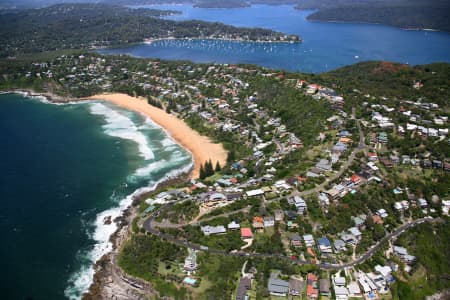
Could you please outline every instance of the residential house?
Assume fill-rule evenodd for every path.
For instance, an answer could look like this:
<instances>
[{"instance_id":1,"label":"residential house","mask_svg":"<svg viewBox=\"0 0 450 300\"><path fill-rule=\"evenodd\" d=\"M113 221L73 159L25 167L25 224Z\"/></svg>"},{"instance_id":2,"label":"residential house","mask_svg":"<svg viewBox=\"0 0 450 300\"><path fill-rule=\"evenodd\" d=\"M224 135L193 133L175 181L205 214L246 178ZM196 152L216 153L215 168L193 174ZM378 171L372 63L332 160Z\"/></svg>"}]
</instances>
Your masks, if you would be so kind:
<instances>
[{"instance_id":1,"label":"residential house","mask_svg":"<svg viewBox=\"0 0 450 300\"><path fill-rule=\"evenodd\" d=\"M275 221L283 221L284 219L284 213L283 211L278 209L279 210L275 210L274 213L275 217Z\"/></svg>"},{"instance_id":2,"label":"residential house","mask_svg":"<svg viewBox=\"0 0 450 300\"><path fill-rule=\"evenodd\" d=\"M417 204L422 208L427 208L428 206L428 204L426 200L422 198L420 198L417 200Z\"/></svg>"},{"instance_id":3,"label":"residential house","mask_svg":"<svg viewBox=\"0 0 450 300\"><path fill-rule=\"evenodd\" d=\"M297 247L301 246L301 238L299 234L297 233L293 233L291 236L291 245L295 247Z\"/></svg>"},{"instance_id":4,"label":"residential house","mask_svg":"<svg viewBox=\"0 0 450 300\"><path fill-rule=\"evenodd\" d=\"M287 211L287 219L290 220L295 220L297 218L298 214L296 211Z\"/></svg>"},{"instance_id":5,"label":"residential house","mask_svg":"<svg viewBox=\"0 0 450 300\"><path fill-rule=\"evenodd\" d=\"M396 155L392 154L394 155L390 155L389 158L392 163L396 165L400 163L400 158Z\"/></svg>"},{"instance_id":6,"label":"residential house","mask_svg":"<svg viewBox=\"0 0 450 300\"><path fill-rule=\"evenodd\" d=\"M259 230L259 231L264 229L264 222L263 218L259 216L255 216L254 218L253 216L253 227L255 230Z\"/></svg>"},{"instance_id":7,"label":"residential house","mask_svg":"<svg viewBox=\"0 0 450 300\"><path fill-rule=\"evenodd\" d=\"M346 250L345 243L343 240L339 239L338 239L334 241L334 245L333 245L336 252L346 251L344 250Z\"/></svg>"},{"instance_id":8,"label":"residential house","mask_svg":"<svg viewBox=\"0 0 450 300\"><path fill-rule=\"evenodd\" d=\"M394 255L396 255L398 256L407 263L410 264L412 263L417 259L413 256L408 254L406 248L397 246L394 246Z\"/></svg>"},{"instance_id":9,"label":"residential house","mask_svg":"<svg viewBox=\"0 0 450 300\"><path fill-rule=\"evenodd\" d=\"M382 218L378 215L373 215L372 218L373 223L376 224L380 224L380 225L384 224L384 222Z\"/></svg>"},{"instance_id":10,"label":"residential house","mask_svg":"<svg viewBox=\"0 0 450 300\"><path fill-rule=\"evenodd\" d=\"M196 254L195 250L188 249L189 252L187 257L185 258L184 267L184 271L189 273L194 271L197 270L198 265L197 264L196 258Z\"/></svg>"},{"instance_id":11,"label":"residential house","mask_svg":"<svg viewBox=\"0 0 450 300\"><path fill-rule=\"evenodd\" d=\"M329 199L334 200L338 199L340 196L340 191L333 187L333 188L330 189L324 192L326 193L324 194L328 195Z\"/></svg>"},{"instance_id":12,"label":"residential house","mask_svg":"<svg viewBox=\"0 0 450 300\"><path fill-rule=\"evenodd\" d=\"M346 285L346 281L345 277L336 276L333 278L333 282L334 286L344 286Z\"/></svg>"},{"instance_id":13,"label":"residential house","mask_svg":"<svg viewBox=\"0 0 450 300\"><path fill-rule=\"evenodd\" d=\"M315 274L309 273L307 275L307 298L310 299L318 299L319 292L318 289L318 278Z\"/></svg>"},{"instance_id":14,"label":"residential house","mask_svg":"<svg viewBox=\"0 0 450 300\"><path fill-rule=\"evenodd\" d=\"M365 230L365 218L361 217L363 216L358 216L356 217L352 217L353 221L354 221L355 227L356 227L361 230Z\"/></svg>"},{"instance_id":15,"label":"residential house","mask_svg":"<svg viewBox=\"0 0 450 300\"><path fill-rule=\"evenodd\" d=\"M383 280L390 281L392 278L392 268L389 266L384 266L376 265L374 269L379 274L385 279Z\"/></svg>"},{"instance_id":16,"label":"residential house","mask_svg":"<svg viewBox=\"0 0 450 300\"><path fill-rule=\"evenodd\" d=\"M389 289L385 286L387 285L386 281L382 275L377 273L378 274L372 273L368 273L367 275L377 287L377 291L381 293L386 293L388 290Z\"/></svg>"},{"instance_id":17,"label":"residential house","mask_svg":"<svg viewBox=\"0 0 450 300\"><path fill-rule=\"evenodd\" d=\"M302 294L303 289L304 285L304 280L302 279L304 278L291 276L290 280L289 281L289 294L293 296L301 296Z\"/></svg>"},{"instance_id":18,"label":"residential house","mask_svg":"<svg viewBox=\"0 0 450 300\"><path fill-rule=\"evenodd\" d=\"M442 214L448 216L449 216L450 208L450 200L443 200L442 203Z\"/></svg>"},{"instance_id":19,"label":"residential house","mask_svg":"<svg viewBox=\"0 0 450 300\"><path fill-rule=\"evenodd\" d=\"M358 240L354 235L348 234L341 234L341 239L347 244L356 245L358 241Z\"/></svg>"},{"instance_id":20,"label":"residential house","mask_svg":"<svg viewBox=\"0 0 450 300\"><path fill-rule=\"evenodd\" d=\"M378 156L377 153L373 152L369 152L368 155L368 160L372 162L376 161L378 160Z\"/></svg>"},{"instance_id":21,"label":"residential house","mask_svg":"<svg viewBox=\"0 0 450 300\"><path fill-rule=\"evenodd\" d=\"M384 219L384 218L388 217L388 215L385 209L380 209L376 211L376 215L377 215Z\"/></svg>"},{"instance_id":22,"label":"residential house","mask_svg":"<svg viewBox=\"0 0 450 300\"><path fill-rule=\"evenodd\" d=\"M257 189L255 190L250 190L246 192L246 196L249 197L255 197L264 195L264 191L261 189Z\"/></svg>"},{"instance_id":23,"label":"residential house","mask_svg":"<svg viewBox=\"0 0 450 300\"><path fill-rule=\"evenodd\" d=\"M443 166L442 161L436 159L432 159L434 160L431 163L431 164L434 170L435 169L442 169Z\"/></svg>"},{"instance_id":24,"label":"residential house","mask_svg":"<svg viewBox=\"0 0 450 300\"><path fill-rule=\"evenodd\" d=\"M351 181L355 186L361 184L363 182L363 178L356 174L353 174L351 177Z\"/></svg>"},{"instance_id":25,"label":"residential house","mask_svg":"<svg viewBox=\"0 0 450 300\"><path fill-rule=\"evenodd\" d=\"M347 287L349 292L349 297L357 298L362 296L361 290L357 282L350 282Z\"/></svg>"},{"instance_id":26,"label":"residential house","mask_svg":"<svg viewBox=\"0 0 450 300\"><path fill-rule=\"evenodd\" d=\"M298 196L294 196L294 203L296 207L299 214L302 215L303 215L307 208L307 207L306 203L304 199Z\"/></svg>"},{"instance_id":27,"label":"residential house","mask_svg":"<svg viewBox=\"0 0 450 300\"><path fill-rule=\"evenodd\" d=\"M318 196L320 205L327 206L328 206L330 201L329 200L328 196L324 193L319 193L319 195Z\"/></svg>"},{"instance_id":28,"label":"residential house","mask_svg":"<svg viewBox=\"0 0 450 300\"><path fill-rule=\"evenodd\" d=\"M360 273L358 276L358 282L364 294L369 294L367 293L375 292L377 289L377 287L367 275L363 273Z\"/></svg>"},{"instance_id":29,"label":"residential house","mask_svg":"<svg viewBox=\"0 0 450 300\"><path fill-rule=\"evenodd\" d=\"M328 296L327 297L331 295L330 290L330 280L326 278L322 278L324 279L320 279L319 284L319 289L320 295L324 296Z\"/></svg>"},{"instance_id":30,"label":"residential house","mask_svg":"<svg viewBox=\"0 0 450 300\"><path fill-rule=\"evenodd\" d=\"M202 230L203 234L207 236L217 234L222 234L226 233L226 231L225 227L221 225L217 226L211 226L207 225L201 227L201 232Z\"/></svg>"},{"instance_id":31,"label":"residential house","mask_svg":"<svg viewBox=\"0 0 450 300\"><path fill-rule=\"evenodd\" d=\"M227 228L230 230L236 230L240 229L240 224L234 221L233 221L227 225Z\"/></svg>"},{"instance_id":32,"label":"residential house","mask_svg":"<svg viewBox=\"0 0 450 300\"><path fill-rule=\"evenodd\" d=\"M313 236L310 234L305 234L307 235L303 235L303 239L306 246L309 247L313 247L315 245L315 241Z\"/></svg>"},{"instance_id":33,"label":"residential house","mask_svg":"<svg viewBox=\"0 0 450 300\"><path fill-rule=\"evenodd\" d=\"M266 216L265 218L264 216L264 226L265 228L269 227L273 227L275 225L275 221L274 217L270 216Z\"/></svg>"},{"instance_id":34,"label":"residential house","mask_svg":"<svg viewBox=\"0 0 450 300\"><path fill-rule=\"evenodd\" d=\"M248 298L247 293L251 288L251 279L247 277L242 277L240 280L236 296L236 300L247 300Z\"/></svg>"},{"instance_id":35,"label":"residential house","mask_svg":"<svg viewBox=\"0 0 450 300\"><path fill-rule=\"evenodd\" d=\"M244 240L253 238L253 234L252 233L251 228L245 227L246 228L241 228L241 238Z\"/></svg>"},{"instance_id":36,"label":"residential house","mask_svg":"<svg viewBox=\"0 0 450 300\"><path fill-rule=\"evenodd\" d=\"M317 239L318 247L319 251L323 254L328 254L332 253L332 247L331 243L328 238L324 237Z\"/></svg>"},{"instance_id":37,"label":"residential house","mask_svg":"<svg viewBox=\"0 0 450 300\"><path fill-rule=\"evenodd\" d=\"M349 297L349 293L348 289L344 286L336 286L334 287L335 299L338 300L347 300Z\"/></svg>"},{"instance_id":38,"label":"residential house","mask_svg":"<svg viewBox=\"0 0 450 300\"><path fill-rule=\"evenodd\" d=\"M269 279L268 284L268 289L270 294L276 296L286 297L288 295L289 291L289 282L279 279L277 274L272 273Z\"/></svg>"},{"instance_id":39,"label":"residential house","mask_svg":"<svg viewBox=\"0 0 450 300\"><path fill-rule=\"evenodd\" d=\"M330 171L332 170L332 166L330 162L329 161L325 159L321 159L315 166L315 167L324 171Z\"/></svg>"},{"instance_id":40,"label":"residential house","mask_svg":"<svg viewBox=\"0 0 450 300\"><path fill-rule=\"evenodd\" d=\"M360 240L360 239L362 235L362 234L358 228L356 227L352 227L348 229L348 232L359 240Z\"/></svg>"}]
</instances>

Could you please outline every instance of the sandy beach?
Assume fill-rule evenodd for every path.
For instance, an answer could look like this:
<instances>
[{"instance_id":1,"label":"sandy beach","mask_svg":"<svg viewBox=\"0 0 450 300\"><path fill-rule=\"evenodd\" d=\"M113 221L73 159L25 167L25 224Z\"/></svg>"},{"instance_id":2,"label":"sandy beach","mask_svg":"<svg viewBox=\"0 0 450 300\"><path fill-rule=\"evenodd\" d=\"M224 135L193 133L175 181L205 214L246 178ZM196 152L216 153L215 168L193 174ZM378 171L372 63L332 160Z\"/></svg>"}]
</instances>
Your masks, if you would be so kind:
<instances>
[{"instance_id":1,"label":"sandy beach","mask_svg":"<svg viewBox=\"0 0 450 300\"><path fill-rule=\"evenodd\" d=\"M191 153L194 161L194 168L191 175L194 179L199 177L200 165L209 160L215 165L217 161L223 166L226 162L227 153L221 144L214 143L207 137L201 135L186 124L183 120L179 119L173 115L167 113L163 110L150 105L144 98L137 98L124 94L113 93L109 94L101 94L92 96L86 99L95 100L104 100L126 109L141 113L147 116L160 126L166 130L175 141Z\"/></svg>"}]
</instances>

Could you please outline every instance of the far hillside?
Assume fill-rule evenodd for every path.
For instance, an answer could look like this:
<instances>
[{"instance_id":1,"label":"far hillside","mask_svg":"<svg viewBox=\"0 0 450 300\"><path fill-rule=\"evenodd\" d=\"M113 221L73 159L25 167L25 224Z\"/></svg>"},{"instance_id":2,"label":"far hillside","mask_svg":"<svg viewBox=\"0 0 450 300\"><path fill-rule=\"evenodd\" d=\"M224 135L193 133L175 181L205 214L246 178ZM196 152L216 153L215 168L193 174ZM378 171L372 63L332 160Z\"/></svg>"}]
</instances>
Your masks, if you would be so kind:
<instances>
[{"instance_id":1,"label":"far hillside","mask_svg":"<svg viewBox=\"0 0 450 300\"><path fill-rule=\"evenodd\" d=\"M316 21L339 22L364 23L384 24L409 29L431 29L450 32L450 21L449 17L450 5L450 1L436 0L411 0L413 1L399 0L388 1L382 0L335 0L305 0L296 6L297 9L320 9L308 17L308 20Z\"/></svg>"},{"instance_id":2,"label":"far hillside","mask_svg":"<svg viewBox=\"0 0 450 300\"><path fill-rule=\"evenodd\" d=\"M15 56L25 53L32 53L68 49L90 49L100 47L122 45L141 42L145 39L166 38L224 38L231 39L277 41L286 39L285 34L266 29L256 28L240 28L223 24L192 20L179 22L160 18L162 16L178 13L173 11L146 9L133 9L122 6L97 3L93 4L60 4L38 9L8 11L0 14L0 38L2 42L0 46L0 57ZM289 36L288 39L298 41L299 36Z\"/></svg>"}]
</instances>

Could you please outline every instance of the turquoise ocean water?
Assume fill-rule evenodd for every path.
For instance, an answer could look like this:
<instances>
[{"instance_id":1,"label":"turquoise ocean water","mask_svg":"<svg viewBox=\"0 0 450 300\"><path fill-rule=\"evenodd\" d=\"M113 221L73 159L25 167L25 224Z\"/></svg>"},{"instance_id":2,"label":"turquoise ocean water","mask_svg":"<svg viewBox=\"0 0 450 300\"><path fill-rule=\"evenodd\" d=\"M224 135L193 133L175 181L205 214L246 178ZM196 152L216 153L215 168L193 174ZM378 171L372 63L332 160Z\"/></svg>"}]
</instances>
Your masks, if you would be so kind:
<instances>
[{"instance_id":1,"label":"turquoise ocean water","mask_svg":"<svg viewBox=\"0 0 450 300\"><path fill-rule=\"evenodd\" d=\"M0 277L0 289L3 299L78 299L91 283L93 272L92 265L99 257L110 249L109 236L115 229L115 225L105 225L103 221L106 216L117 217L131 202L131 195L152 187L167 176L190 167L191 156L171 140L160 128L144 117L102 102L68 105L55 105L15 94L0 95L0 230L3 236L0 251L0 263L2 270Z\"/></svg>"}]
</instances>

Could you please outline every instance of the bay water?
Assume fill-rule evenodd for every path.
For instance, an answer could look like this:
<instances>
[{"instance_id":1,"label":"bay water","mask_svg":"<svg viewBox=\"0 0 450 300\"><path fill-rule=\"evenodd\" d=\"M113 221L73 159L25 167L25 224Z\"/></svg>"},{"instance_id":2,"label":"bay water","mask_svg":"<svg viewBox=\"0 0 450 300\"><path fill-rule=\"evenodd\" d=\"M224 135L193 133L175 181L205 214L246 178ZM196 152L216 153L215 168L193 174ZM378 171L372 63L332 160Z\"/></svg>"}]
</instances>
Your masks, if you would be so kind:
<instances>
[{"instance_id":1,"label":"bay water","mask_svg":"<svg viewBox=\"0 0 450 300\"><path fill-rule=\"evenodd\" d=\"M376 60L390 61L414 65L436 62L450 62L450 34L443 32L405 30L389 26L369 24L352 24L317 22L310 22L305 18L313 12L296 10L292 5L271 6L267 5L254 5L245 8L225 9L216 9L196 8L188 4L183 5L159 5L143 6L151 8L179 10L182 14L170 16L166 19L179 20L192 20L215 21L235 26L267 28L289 34L298 34L303 39L303 43L257 43L209 40L168 40L111 49L103 49L98 51L108 54L126 54L138 57L156 58L174 60L189 60L195 62L239 63L254 64L270 68L313 73L321 73L361 61Z\"/></svg>"}]
</instances>

